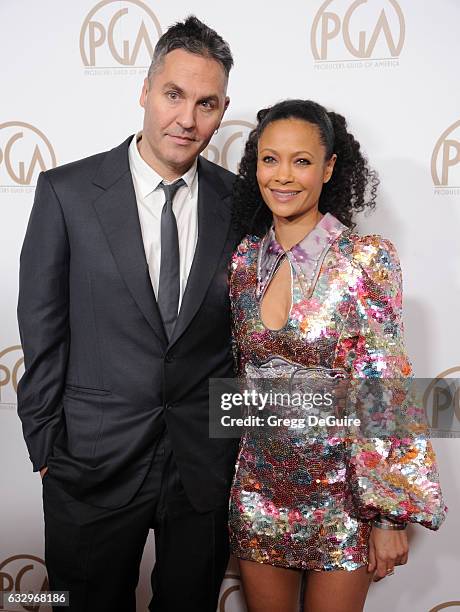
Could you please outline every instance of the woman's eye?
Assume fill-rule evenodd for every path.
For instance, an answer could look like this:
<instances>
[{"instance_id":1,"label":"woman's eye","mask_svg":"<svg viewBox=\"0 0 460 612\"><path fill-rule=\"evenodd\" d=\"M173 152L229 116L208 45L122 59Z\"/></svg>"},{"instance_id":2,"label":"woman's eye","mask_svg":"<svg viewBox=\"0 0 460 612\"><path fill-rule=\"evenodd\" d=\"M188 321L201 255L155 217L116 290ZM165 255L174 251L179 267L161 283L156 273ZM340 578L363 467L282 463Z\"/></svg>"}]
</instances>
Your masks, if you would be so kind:
<instances>
[{"instance_id":1,"label":"woman's eye","mask_svg":"<svg viewBox=\"0 0 460 612\"><path fill-rule=\"evenodd\" d=\"M301 158L297 160L296 159L296 163L302 165L310 165L311 162L309 160L304 158Z\"/></svg>"},{"instance_id":2,"label":"woman's eye","mask_svg":"<svg viewBox=\"0 0 460 612\"><path fill-rule=\"evenodd\" d=\"M264 156L262 159L263 162L266 163L272 163L276 160L271 156Z\"/></svg>"}]
</instances>

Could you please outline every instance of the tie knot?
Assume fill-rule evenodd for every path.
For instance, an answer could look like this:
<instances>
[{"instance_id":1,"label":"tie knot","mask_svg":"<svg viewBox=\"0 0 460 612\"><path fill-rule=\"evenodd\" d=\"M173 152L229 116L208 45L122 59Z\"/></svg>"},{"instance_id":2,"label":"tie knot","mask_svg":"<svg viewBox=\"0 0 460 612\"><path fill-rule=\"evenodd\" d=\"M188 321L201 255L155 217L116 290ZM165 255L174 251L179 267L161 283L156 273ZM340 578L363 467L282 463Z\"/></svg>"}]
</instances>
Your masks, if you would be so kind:
<instances>
[{"instance_id":1,"label":"tie knot","mask_svg":"<svg viewBox=\"0 0 460 612\"><path fill-rule=\"evenodd\" d=\"M172 202L177 191L181 186L185 185L185 181L181 178L174 182L175 183L167 184L163 182L160 183L160 186L163 190L165 192L166 202Z\"/></svg>"}]
</instances>

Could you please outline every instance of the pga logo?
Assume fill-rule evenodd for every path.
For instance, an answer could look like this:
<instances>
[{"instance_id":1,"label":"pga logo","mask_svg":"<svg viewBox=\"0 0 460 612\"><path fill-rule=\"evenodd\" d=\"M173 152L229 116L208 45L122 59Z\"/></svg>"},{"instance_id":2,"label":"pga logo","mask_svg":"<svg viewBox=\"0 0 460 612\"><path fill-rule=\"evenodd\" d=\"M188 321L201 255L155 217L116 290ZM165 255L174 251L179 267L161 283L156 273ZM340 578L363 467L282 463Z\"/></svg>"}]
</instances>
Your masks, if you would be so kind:
<instances>
[{"instance_id":1,"label":"pga logo","mask_svg":"<svg viewBox=\"0 0 460 612\"><path fill-rule=\"evenodd\" d=\"M13 404L16 402L16 398L18 383L24 371L24 358L21 345L14 345L6 348L0 351L0 403L8 403Z\"/></svg>"},{"instance_id":2,"label":"pga logo","mask_svg":"<svg viewBox=\"0 0 460 612\"><path fill-rule=\"evenodd\" d=\"M230 171L237 173L240 160L244 152L245 144L250 133L256 127L252 123L242 120L229 120L221 123L218 133L207 147L202 154L206 159L220 165Z\"/></svg>"},{"instance_id":3,"label":"pga logo","mask_svg":"<svg viewBox=\"0 0 460 612\"><path fill-rule=\"evenodd\" d=\"M311 30L310 41L313 56L316 61L331 61L360 60L376 58L381 59L399 58L403 47L405 38L405 22L403 13L397 1L391 0L326 0L321 6L314 18Z\"/></svg>"},{"instance_id":4,"label":"pga logo","mask_svg":"<svg viewBox=\"0 0 460 612\"><path fill-rule=\"evenodd\" d=\"M28 123L17 121L0 123L0 184L11 186L34 186L40 172L56 167L56 157L51 143L42 131Z\"/></svg>"},{"instance_id":5,"label":"pga logo","mask_svg":"<svg viewBox=\"0 0 460 612\"><path fill-rule=\"evenodd\" d=\"M432 154L431 163L431 171L434 187L460 187L460 119L448 127L441 135L436 143Z\"/></svg>"},{"instance_id":6,"label":"pga logo","mask_svg":"<svg viewBox=\"0 0 460 612\"><path fill-rule=\"evenodd\" d=\"M438 374L430 383L425 390L423 397L423 408L430 428L434 434L442 437L446 434L457 437L460 432L460 387L459 382L460 370L460 366L454 366Z\"/></svg>"},{"instance_id":7,"label":"pga logo","mask_svg":"<svg viewBox=\"0 0 460 612\"><path fill-rule=\"evenodd\" d=\"M28 593L40 595L41 593L49 591L49 584L44 561L40 558L34 555L24 554L19 554L10 557L0 562L0 611L11 612L19 611L36 612L41 612L45 610L49 610L48 604L40 602L38 596L38 603L22 602L9 603L7 594L12 591L18 593Z\"/></svg>"},{"instance_id":8,"label":"pga logo","mask_svg":"<svg viewBox=\"0 0 460 612\"><path fill-rule=\"evenodd\" d=\"M84 20L80 33L80 53L84 66L97 68L136 67L149 67L156 42L162 34L160 24L155 14L145 3L138 0L103 0L93 7Z\"/></svg>"}]
</instances>

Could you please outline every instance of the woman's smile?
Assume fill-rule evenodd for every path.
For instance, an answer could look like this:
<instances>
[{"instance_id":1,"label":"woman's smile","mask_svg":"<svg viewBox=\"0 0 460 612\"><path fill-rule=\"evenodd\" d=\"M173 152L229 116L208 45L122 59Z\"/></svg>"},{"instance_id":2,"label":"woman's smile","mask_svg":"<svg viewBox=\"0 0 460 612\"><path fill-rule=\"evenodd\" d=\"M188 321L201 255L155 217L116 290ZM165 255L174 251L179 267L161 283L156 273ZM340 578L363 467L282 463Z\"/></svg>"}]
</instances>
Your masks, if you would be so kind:
<instances>
[{"instance_id":1,"label":"woman's smile","mask_svg":"<svg viewBox=\"0 0 460 612\"><path fill-rule=\"evenodd\" d=\"M270 188L271 193L276 200L281 203L287 203L292 201L302 190L284 190L276 188Z\"/></svg>"}]
</instances>

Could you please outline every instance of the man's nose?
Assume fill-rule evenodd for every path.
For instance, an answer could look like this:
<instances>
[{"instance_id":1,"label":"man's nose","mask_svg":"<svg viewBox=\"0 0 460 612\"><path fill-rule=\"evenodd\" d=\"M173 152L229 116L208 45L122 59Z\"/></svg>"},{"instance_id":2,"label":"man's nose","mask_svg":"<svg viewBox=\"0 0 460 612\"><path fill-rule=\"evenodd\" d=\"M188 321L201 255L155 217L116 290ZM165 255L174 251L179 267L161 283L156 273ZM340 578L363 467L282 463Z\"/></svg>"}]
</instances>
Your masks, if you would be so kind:
<instances>
[{"instance_id":1,"label":"man's nose","mask_svg":"<svg viewBox=\"0 0 460 612\"><path fill-rule=\"evenodd\" d=\"M180 112L177 118L177 122L182 128L186 130L190 130L194 128L196 123L195 116L195 108L193 104L185 103L182 107Z\"/></svg>"}]
</instances>

